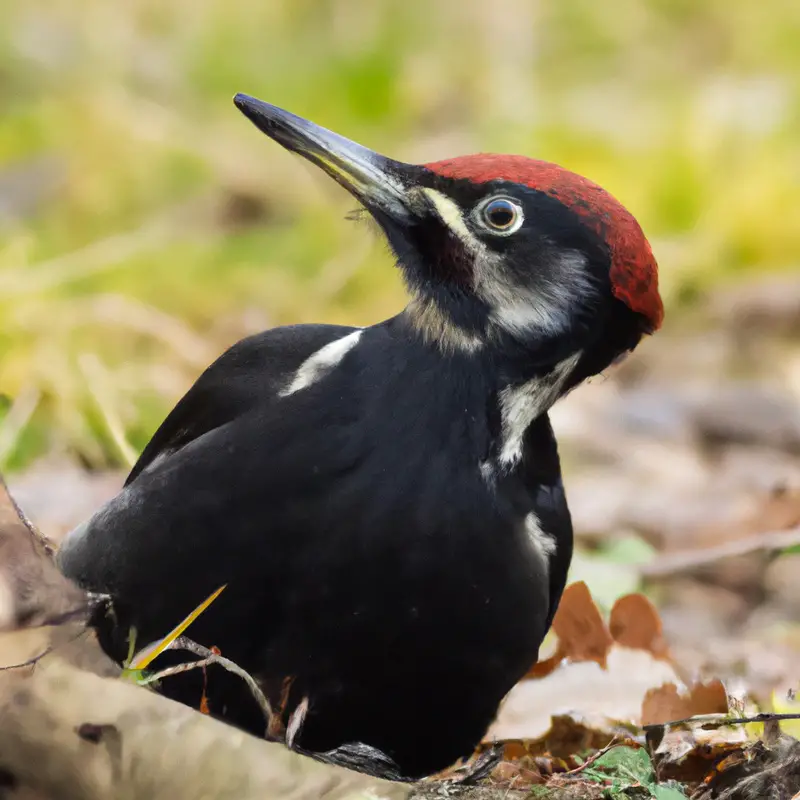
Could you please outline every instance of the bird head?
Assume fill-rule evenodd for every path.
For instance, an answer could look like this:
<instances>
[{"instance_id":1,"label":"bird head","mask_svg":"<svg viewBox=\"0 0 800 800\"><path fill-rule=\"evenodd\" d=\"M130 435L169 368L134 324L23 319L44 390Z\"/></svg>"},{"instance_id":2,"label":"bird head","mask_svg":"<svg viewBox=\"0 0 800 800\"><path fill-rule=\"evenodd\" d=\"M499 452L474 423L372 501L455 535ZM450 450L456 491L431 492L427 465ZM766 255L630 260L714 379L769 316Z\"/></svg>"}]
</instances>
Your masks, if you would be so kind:
<instances>
[{"instance_id":1,"label":"bird head","mask_svg":"<svg viewBox=\"0 0 800 800\"><path fill-rule=\"evenodd\" d=\"M259 129L288 149L314 162L355 196L383 229L413 298L405 314L421 335L439 344L444 351L490 351L495 355L527 360L536 369L548 369L576 354L571 385L601 370L636 346L643 335L659 329L663 316L655 257L636 219L599 185L554 164L516 155L475 154L419 165L406 164L386 157L275 106L240 94L233 102Z\"/></svg>"}]
</instances>

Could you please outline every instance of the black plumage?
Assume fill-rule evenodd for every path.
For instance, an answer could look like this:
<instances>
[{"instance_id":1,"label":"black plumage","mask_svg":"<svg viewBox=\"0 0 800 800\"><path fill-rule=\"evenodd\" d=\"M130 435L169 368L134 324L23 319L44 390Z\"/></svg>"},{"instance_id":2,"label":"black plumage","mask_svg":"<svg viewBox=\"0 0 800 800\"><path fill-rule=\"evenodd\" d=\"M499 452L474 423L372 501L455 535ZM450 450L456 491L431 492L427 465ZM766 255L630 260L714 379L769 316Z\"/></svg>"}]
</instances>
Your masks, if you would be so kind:
<instances>
[{"instance_id":1,"label":"black plumage","mask_svg":"<svg viewBox=\"0 0 800 800\"><path fill-rule=\"evenodd\" d=\"M470 753L488 727L504 695L534 662L563 590L572 553L572 531L548 409L566 391L628 350L661 321L621 298L611 276L615 240L588 225L580 213L523 181L483 180L393 162L266 104L240 96L236 104L269 135L319 164L358 196L385 231L414 296L408 308L394 318L365 329L326 325L300 325L274 329L237 343L206 370L157 431L118 495L67 538L58 559L63 571L88 588L111 595L113 611L94 620L104 646L117 660L126 656L131 626L140 646L161 637L222 583L228 588L190 628L191 638L219 650L255 676L275 703L289 680L285 716L305 697L310 707L296 742L306 750L321 752L360 741L384 751L408 777L431 773ZM261 735L265 727L259 710L237 678L212 668L207 679L211 713ZM524 220L517 237L492 230L492 218L474 208L495 195L509 198ZM203 686L198 673L164 680L163 693L196 706Z\"/></svg>"}]
</instances>

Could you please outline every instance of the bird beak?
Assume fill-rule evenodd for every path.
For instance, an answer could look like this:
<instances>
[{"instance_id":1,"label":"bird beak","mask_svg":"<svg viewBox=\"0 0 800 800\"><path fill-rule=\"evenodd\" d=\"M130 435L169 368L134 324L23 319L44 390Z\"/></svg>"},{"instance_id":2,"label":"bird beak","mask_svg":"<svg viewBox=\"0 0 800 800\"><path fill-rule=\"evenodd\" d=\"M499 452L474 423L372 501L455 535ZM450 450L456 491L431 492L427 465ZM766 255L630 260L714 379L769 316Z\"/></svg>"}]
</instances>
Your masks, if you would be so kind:
<instances>
[{"instance_id":1,"label":"bird beak","mask_svg":"<svg viewBox=\"0 0 800 800\"><path fill-rule=\"evenodd\" d=\"M321 168L356 197L370 210L379 209L399 221L409 222L413 215L414 193L409 194L404 176L412 171L413 167L383 156L322 127L273 105L240 93L233 98L236 107L263 132L289 150L298 153Z\"/></svg>"}]
</instances>

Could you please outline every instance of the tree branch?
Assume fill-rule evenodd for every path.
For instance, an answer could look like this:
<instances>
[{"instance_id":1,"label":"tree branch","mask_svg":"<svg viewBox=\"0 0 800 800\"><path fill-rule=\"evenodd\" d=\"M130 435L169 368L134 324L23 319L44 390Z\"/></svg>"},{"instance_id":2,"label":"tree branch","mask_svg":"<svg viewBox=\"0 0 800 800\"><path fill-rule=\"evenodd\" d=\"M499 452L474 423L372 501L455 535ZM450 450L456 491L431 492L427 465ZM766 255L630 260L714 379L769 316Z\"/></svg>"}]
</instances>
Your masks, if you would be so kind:
<instances>
[{"instance_id":1,"label":"tree branch","mask_svg":"<svg viewBox=\"0 0 800 800\"><path fill-rule=\"evenodd\" d=\"M749 537L706 548L683 550L660 554L657 560L641 566L639 570L642 577L650 579L663 577L712 564L725 558L744 555L761 551L776 551L800 545L800 526L786 530L760 533Z\"/></svg>"}]
</instances>

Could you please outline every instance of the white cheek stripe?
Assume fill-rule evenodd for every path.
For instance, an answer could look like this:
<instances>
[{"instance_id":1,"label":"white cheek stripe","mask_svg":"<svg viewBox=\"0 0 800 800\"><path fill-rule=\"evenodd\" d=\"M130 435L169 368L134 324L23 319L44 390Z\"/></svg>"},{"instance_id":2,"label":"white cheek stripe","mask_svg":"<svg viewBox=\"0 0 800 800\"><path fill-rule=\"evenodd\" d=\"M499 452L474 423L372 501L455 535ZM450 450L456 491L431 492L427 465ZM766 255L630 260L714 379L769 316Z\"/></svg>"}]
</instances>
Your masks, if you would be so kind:
<instances>
[{"instance_id":1,"label":"white cheek stripe","mask_svg":"<svg viewBox=\"0 0 800 800\"><path fill-rule=\"evenodd\" d=\"M567 326L577 299L587 296L593 291L585 256L578 251L567 251L553 258L548 267L552 274L549 280L535 288L516 285L511 277L504 273L501 264L486 274L486 278L479 287L491 309L492 322L514 335L522 335L539 332L551 335L559 332Z\"/></svg>"},{"instance_id":2,"label":"white cheek stripe","mask_svg":"<svg viewBox=\"0 0 800 800\"><path fill-rule=\"evenodd\" d=\"M485 246L473 233L465 223L460 207L455 202L445 195L431 188L425 188L421 190L433 204L438 215L448 228L475 254L481 253L486 250Z\"/></svg>"},{"instance_id":3,"label":"white cheek stripe","mask_svg":"<svg viewBox=\"0 0 800 800\"><path fill-rule=\"evenodd\" d=\"M525 519L525 530L530 542L535 550L541 557L545 564L548 565L550 557L556 553L557 545L555 538L543 530L541 526L538 518L534 512L530 512Z\"/></svg>"},{"instance_id":4,"label":"white cheek stripe","mask_svg":"<svg viewBox=\"0 0 800 800\"><path fill-rule=\"evenodd\" d=\"M278 393L282 397L290 395L315 383L331 371L358 342L364 330L360 329L327 344L304 361L298 369L289 385Z\"/></svg>"},{"instance_id":5,"label":"white cheek stripe","mask_svg":"<svg viewBox=\"0 0 800 800\"><path fill-rule=\"evenodd\" d=\"M527 429L536 418L551 407L557 399L564 384L580 358L580 350L557 364L551 372L546 375L535 378L518 386L504 388L499 393L502 428L502 441L498 461L500 467L506 471L514 467L521 459L523 439Z\"/></svg>"}]
</instances>

